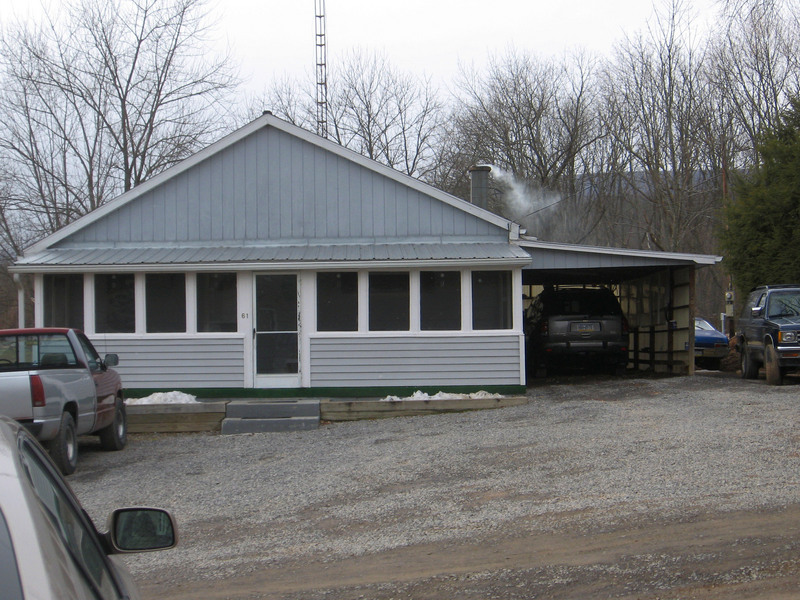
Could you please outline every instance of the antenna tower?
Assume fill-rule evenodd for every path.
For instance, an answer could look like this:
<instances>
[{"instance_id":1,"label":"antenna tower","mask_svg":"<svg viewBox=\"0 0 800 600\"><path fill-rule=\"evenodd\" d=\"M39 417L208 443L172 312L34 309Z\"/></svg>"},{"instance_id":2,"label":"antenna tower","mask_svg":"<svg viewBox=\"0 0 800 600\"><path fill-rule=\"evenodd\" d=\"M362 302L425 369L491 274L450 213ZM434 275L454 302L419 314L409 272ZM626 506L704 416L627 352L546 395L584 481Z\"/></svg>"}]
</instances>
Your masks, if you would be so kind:
<instances>
[{"instance_id":1,"label":"antenna tower","mask_svg":"<svg viewBox=\"0 0 800 600\"><path fill-rule=\"evenodd\" d=\"M317 134L326 139L328 134L327 119L328 108L327 93L327 57L325 27L325 0L315 0L315 22L316 44L316 95L317 117Z\"/></svg>"}]
</instances>

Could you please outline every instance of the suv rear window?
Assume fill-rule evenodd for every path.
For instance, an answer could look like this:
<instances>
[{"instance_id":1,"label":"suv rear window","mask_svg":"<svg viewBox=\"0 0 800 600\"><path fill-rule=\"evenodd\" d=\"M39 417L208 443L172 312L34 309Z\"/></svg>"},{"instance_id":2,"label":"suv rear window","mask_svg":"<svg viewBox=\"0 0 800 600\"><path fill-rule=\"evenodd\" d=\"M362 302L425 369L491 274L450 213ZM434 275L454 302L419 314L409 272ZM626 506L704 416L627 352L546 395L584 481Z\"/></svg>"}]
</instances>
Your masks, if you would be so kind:
<instances>
[{"instance_id":1,"label":"suv rear window","mask_svg":"<svg viewBox=\"0 0 800 600\"><path fill-rule=\"evenodd\" d=\"M544 298L548 314L559 315L616 315L621 314L621 309L616 298L610 290L602 289L582 289L572 290L557 290Z\"/></svg>"}]
</instances>

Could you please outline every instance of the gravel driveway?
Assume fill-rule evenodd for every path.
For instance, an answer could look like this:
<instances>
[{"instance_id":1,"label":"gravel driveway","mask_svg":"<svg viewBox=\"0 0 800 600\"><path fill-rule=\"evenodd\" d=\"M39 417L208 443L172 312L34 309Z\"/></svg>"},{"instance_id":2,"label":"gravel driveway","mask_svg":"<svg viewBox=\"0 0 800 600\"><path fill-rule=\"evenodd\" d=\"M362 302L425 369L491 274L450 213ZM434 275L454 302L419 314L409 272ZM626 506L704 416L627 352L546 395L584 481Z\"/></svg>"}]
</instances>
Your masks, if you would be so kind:
<instances>
[{"instance_id":1,"label":"gravel driveway","mask_svg":"<svg viewBox=\"0 0 800 600\"><path fill-rule=\"evenodd\" d=\"M112 508L125 505L152 505L171 509L179 523L181 542L176 550L129 557L128 564L151 597L344 598L535 597L536 579L550 590L544 597L570 597L619 567L619 556L638 556L639 568L649 570L667 555L642 558L652 550L617 550L616 559L598 559L607 573L571 588L562 557L534 570L521 549L505 569L487 567L485 579L469 569L419 562L423 550L436 557L445 550L470 552L485 565L487 548L529 548L533 539L560 539L569 558L567 539L654 526L668 528L727 515L779 512L800 507L800 383L775 388L728 373L701 372L693 377L573 377L553 380L528 388L529 404L517 407L459 414L328 424L315 431L227 436L207 434L134 434L123 453L106 453L84 443L78 471L69 480L89 513L101 523ZM703 597L665 594L688 583L652 577L643 581L641 573L595 597ZM713 566L703 584L718 586L753 581L753 573ZM797 575L795 527L780 543L787 551L773 567ZM374 565L382 557L401 561L397 577L387 572L359 579L360 565ZM237 580L254 582L240 588L232 584ZM509 591L513 580L525 591ZM313 576L331 567L328 578Z\"/></svg>"}]
</instances>

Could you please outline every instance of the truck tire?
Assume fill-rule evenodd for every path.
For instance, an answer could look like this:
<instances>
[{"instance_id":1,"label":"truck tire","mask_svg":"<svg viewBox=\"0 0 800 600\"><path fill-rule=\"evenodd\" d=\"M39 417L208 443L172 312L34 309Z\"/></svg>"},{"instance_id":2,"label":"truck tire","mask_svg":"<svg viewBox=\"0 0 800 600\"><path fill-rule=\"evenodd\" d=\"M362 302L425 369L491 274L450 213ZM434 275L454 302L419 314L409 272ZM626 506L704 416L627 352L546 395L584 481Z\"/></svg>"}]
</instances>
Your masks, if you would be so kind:
<instances>
[{"instance_id":1,"label":"truck tire","mask_svg":"<svg viewBox=\"0 0 800 600\"><path fill-rule=\"evenodd\" d=\"M127 440L127 419L124 401L118 397L115 402L115 410L113 422L98 432L101 446L104 450L113 451L118 451L125 447Z\"/></svg>"},{"instance_id":2,"label":"truck tire","mask_svg":"<svg viewBox=\"0 0 800 600\"><path fill-rule=\"evenodd\" d=\"M783 382L783 374L779 363L778 354L775 348L772 344L767 344L765 348L765 362L766 380L769 385L781 386Z\"/></svg>"},{"instance_id":3,"label":"truck tire","mask_svg":"<svg viewBox=\"0 0 800 600\"><path fill-rule=\"evenodd\" d=\"M46 447L55 464L64 475L71 475L75 470L77 465L78 451L78 445L74 419L70 413L65 411L62 415L59 430L56 438L46 443Z\"/></svg>"},{"instance_id":4,"label":"truck tire","mask_svg":"<svg viewBox=\"0 0 800 600\"><path fill-rule=\"evenodd\" d=\"M740 350L741 358L741 376L745 379L757 379L759 372L759 364L753 361L749 354L747 344L743 343Z\"/></svg>"}]
</instances>

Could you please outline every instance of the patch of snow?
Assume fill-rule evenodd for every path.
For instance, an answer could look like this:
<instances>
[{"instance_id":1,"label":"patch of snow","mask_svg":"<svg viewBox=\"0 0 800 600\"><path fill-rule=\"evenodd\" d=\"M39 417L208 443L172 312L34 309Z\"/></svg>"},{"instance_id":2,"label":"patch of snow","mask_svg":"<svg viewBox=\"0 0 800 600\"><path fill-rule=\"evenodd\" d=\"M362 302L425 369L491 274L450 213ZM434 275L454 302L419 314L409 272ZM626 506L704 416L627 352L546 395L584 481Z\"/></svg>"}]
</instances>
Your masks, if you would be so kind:
<instances>
[{"instance_id":1,"label":"patch of snow","mask_svg":"<svg viewBox=\"0 0 800 600\"><path fill-rule=\"evenodd\" d=\"M195 396L180 392L174 391L172 392L159 392L143 398L126 399L126 404L135 405L158 404L189 404L198 402Z\"/></svg>"},{"instance_id":2,"label":"patch of snow","mask_svg":"<svg viewBox=\"0 0 800 600\"><path fill-rule=\"evenodd\" d=\"M432 396L426 393L417 390L412 396L403 398L396 396L387 396L380 401L394 402L405 401L419 401L440 400L463 399L496 399L504 397L499 394L493 394L482 390L477 392L465 394L438 392Z\"/></svg>"}]
</instances>

